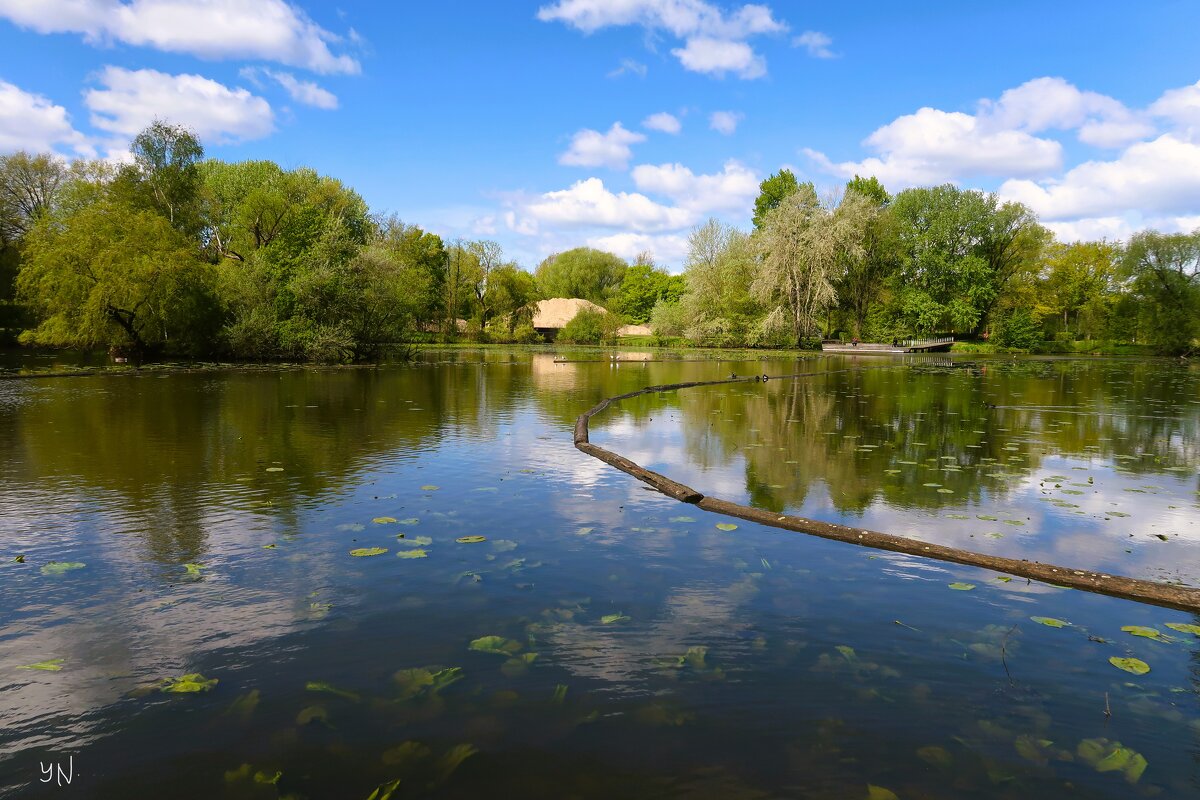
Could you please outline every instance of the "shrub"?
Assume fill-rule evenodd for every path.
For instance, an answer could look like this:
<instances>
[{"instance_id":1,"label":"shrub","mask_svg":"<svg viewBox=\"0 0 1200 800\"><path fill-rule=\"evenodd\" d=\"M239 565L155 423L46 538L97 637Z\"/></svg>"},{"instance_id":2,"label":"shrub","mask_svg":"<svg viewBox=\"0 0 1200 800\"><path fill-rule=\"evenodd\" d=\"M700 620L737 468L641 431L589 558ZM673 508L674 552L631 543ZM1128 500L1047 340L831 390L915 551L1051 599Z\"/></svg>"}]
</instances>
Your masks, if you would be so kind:
<instances>
[{"instance_id":1,"label":"shrub","mask_svg":"<svg viewBox=\"0 0 1200 800\"><path fill-rule=\"evenodd\" d=\"M1001 320L994 338L995 344L1001 347L1013 349L1033 349L1042 343L1043 335L1040 323L1028 309L1018 309Z\"/></svg>"},{"instance_id":2,"label":"shrub","mask_svg":"<svg viewBox=\"0 0 1200 800\"><path fill-rule=\"evenodd\" d=\"M581 311L562 328L557 337L558 341L569 344L598 344L606 338L606 314L588 309Z\"/></svg>"}]
</instances>

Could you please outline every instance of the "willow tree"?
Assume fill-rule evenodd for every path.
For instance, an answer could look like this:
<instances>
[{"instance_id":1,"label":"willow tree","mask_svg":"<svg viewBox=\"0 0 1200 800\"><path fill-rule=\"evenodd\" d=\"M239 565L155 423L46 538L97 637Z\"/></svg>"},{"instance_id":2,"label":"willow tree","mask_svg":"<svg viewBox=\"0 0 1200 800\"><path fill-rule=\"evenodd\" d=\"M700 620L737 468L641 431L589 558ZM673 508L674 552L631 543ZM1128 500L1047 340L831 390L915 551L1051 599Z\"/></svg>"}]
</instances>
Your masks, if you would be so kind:
<instances>
[{"instance_id":1,"label":"willow tree","mask_svg":"<svg viewBox=\"0 0 1200 800\"><path fill-rule=\"evenodd\" d=\"M753 235L758 258L751 290L768 312L759 325L766 336L786 331L796 345L820 335L822 317L838 301L835 284L845 263L862 257L862 231L871 210L870 200L857 193L848 193L841 204L832 210L820 202L811 183L806 183L768 214L764 226Z\"/></svg>"}]
</instances>

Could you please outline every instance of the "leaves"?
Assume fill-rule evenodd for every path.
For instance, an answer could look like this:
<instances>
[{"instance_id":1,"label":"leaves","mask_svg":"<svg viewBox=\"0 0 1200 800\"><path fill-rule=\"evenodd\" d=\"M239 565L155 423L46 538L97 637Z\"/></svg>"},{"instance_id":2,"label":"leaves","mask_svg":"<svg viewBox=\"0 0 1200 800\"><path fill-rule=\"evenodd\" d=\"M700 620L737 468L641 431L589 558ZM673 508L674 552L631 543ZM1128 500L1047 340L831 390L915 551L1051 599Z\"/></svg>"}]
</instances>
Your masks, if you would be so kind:
<instances>
[{"instance_id":1,"label":"leaves","mask_svg":"<svg viewBox=\"0 0 1200 800\"><path fill-rule=\"evenodd\" d=\"M479 535L471 535L457 538L456 543L478 543L486 541L486 537Z\"/></svg>"},{"instance_id":2,"label":"leaves","mask_svg":"<svg viewBox=\"0 0 1200 800\"><path fill-rule=\"evenodd\" d=\"M1160 642L1170 642L1171 640L1156 629L1144 626L1122 626L1121 631L1132 635L1149 639Z\"/></svg>"},{"instance_id":3,"label":"leaves","mask_svg":"<svg viewBox=\"0 0 1200 800\"><path fill-rule=\"evenodd\" d=\"M469 649L475 651L508 656L520 651L522 647L520 642L502 637L493 635L481 637L470 642Z\"/></svg>"},{"instance_id":4,"label":"leaves","mask_svg":"<svg viewBox=\"0 0 1200 800\"><path fill-rule=\"evenodd\" d=\"M1150 666L1145 662L1133 657L1109 657L1109 662L1117 668L1136 675L1144 675L1151 671Z\"/></svg>"},{"instance_id":5,"label":"leaves","mask_svg":"<svg viewBox=\"0 0 1200 800\"><path fill-rule=\"evenodd\" d=\"M392 524L397 522L396 518L388 516L380 516L372 519L372 522L376 524Z\"/></svg>"},{"instance_id":6,"label":"leaves","mask_svg":"<svg viewBox=\"0 0 1200 800\"><path fill-rule=\"evenodd\" d=\"M738 528L738 525L730 523L717 523L715 527L719 530L727 532L735 530Z\"/></svg>"},{"instance_id":7,"label":"leaves","mask_svg":"<svg viewBox=\"0 0 1200 800\"><path fill-rule=\"evenodd\" d=\"M600 621L603 624L607 625L630 621L631 618L620 613L616 613L602 616Z\"/></svg>"},{"instance_id":8,"label":"leaves","mask_svg":"<svg viewBox=\"0 0 1200 800\"><path fill-rule=\"evenodd\" d=\"M892 791L886 788L875 785L868 784L867 800L899 800L899 797Z\"/></svg>"},{"instance_id":9,"label":"leaves","mask_svg":"<svg viewBox=\"0 0 1200 800\"><path fill-rule=\"evenodd\" d=\"M389 800L400 785L402 779L395 779L391 781L381 784L368 796L366 800Z\"/></svg>"},{"instance_id":10,"label":"leaves","mask_svg":"<svg viewBox=\"0 0 1200 800\"><path fill-rule=\"evenodd\" d=\"M306 690L310 691L330 694L344 698L353 702L358 702L359 696L352 692L340 689L326 682L316 681L308 681L305 686Z\"/></svg>"},{"instance_id":11,"label":"leaves","mask_svg":"<svg viewBox=\"0 0 1200 800\"><path fill-rule=\"evenodd\" d=\"M970 591L976 588L975 584L960 582L949 583L948 585L950 589L958 591Z\"/></svg>"},{"instance_id":12,"label":"leaves","mask_svg":"<svg viewBox=\"0 0 1200 800\"><path fill-rule=\"evenodd\" d=\"M407 700L422 696L427 697L436 694L464 677L462 669L457 667L443 668L436 666L407 669L397 671L393 676L393 680L399 686L401 700Z\"/></svg>"},{"instance_id":13,"label":"leaves","mask_svg":"<svg viewBox=\"0 0 1200 800\"><path fill-rule=\"evenodd\" d=\"M86 564L82 562L67 562L51 561L41 567L40 572L44 575L54 576L61 575L74 570L85 568Z\"/></svg>"},{"instance_id":14,"label":"leaves","mask_svg":"<svg viewBox=\"0 0 1200 800\"><path fill-rule=\"evenodd\" d=\"M1200 636L1200 625L1188 623L1172 623L1165 623L1165 627L1183 633L1190 633L1194 635Z\"/></svg>"},{"instance_id":15,"label":"leaves","mask_svg":"<svg viewBox=\"0 0 1200 800\"><path fill-rule=\"evenodd\" d=\"M409 559L425 558L428 556L428 552L423 549L413 549L409 550L402 550L397 552L396 555L398 558Z\"/></svg>"},{"instance_id":16,"label":"leaves","mask_svg":"<svg viewBox=\"0 0 1200 800\"><path fill-rule=\"evenodd\" d=\"M349 554L354 557L368 557L382 555L388 552L388 548L378 547L371 547L367 548L359 548L349 551Z\"/></svg>"},{"instance_id":17,"label":"leaves","mask_svg":"<svg viewBox=\"0 0 1200 800\"><path fill-rule=\"evenodd\" d=\"M198 673L190 673L177 678L166 679L161 687L162 692L173 693L197 693L209 691L219 683L218 679L205 679L203 675Z\"/></svg>"},{"instance_id":18,"label":"leaves","mask_svg":"<svg viewBox=\"0 0 1200 800\"><path fill-rule=\"evenodd\" d=\"M1118 742L1102 738L1082 740L1077 748L1077 754L1082 761L1099 772L1121 772L1128 784L1137 784L1149 763L1142 755Z\"/></svg>"},{"instance_id":19,"label":"leaves","mask_svg":"<svg viewBox=\"0 0 1200 800\"><path fill-rule=\"evenodd\" d=\"M50 671L61 671L63 663L65 663L65 659L61 658L56 658L17 667L17 669L27 670Z\"/></svg>"},{"instance_id":20,"label":"leaves","mask_svg":"<svg viewBox=\"0 0 1200 800\"><path fill-rule=\"evenodd\" d=\"M1054 618L1038 616L1031 616L1030 619L1037 623L1048 627L1057 628L1062 628L1070 626L1071 623Z\"/></svg>"},{"instance_id":21,"label":"leaves","mask_svg":"<svg viewBox=\"0 0 1200 800\"><path fill-rule=\"evenodd\" d=\"M420 487L422 491L437 491L440 487L436 485L424 485Z\"/></svg>"}]
</instances>

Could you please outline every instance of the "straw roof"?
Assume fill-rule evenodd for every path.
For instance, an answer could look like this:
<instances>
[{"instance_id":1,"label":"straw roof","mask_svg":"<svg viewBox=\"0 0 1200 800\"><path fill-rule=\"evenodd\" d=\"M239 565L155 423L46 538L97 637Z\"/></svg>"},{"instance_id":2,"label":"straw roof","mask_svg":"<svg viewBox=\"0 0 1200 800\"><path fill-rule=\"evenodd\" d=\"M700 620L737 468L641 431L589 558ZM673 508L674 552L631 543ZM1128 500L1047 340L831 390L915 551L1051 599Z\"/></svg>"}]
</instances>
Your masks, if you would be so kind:
<instances>
[{"instance_id":1,"label":"straw roof","mask_svg":"<svg viewBox=\"0 0 1200 800\"><path fill-rule=\"evenodd\" d=\"M537 302L533 315L532 325L536 329L561 329L581 311L588 310L606 314L606 310L600 306L584 299L574 298L555 298Z\"/></svg>"}]
</instances>

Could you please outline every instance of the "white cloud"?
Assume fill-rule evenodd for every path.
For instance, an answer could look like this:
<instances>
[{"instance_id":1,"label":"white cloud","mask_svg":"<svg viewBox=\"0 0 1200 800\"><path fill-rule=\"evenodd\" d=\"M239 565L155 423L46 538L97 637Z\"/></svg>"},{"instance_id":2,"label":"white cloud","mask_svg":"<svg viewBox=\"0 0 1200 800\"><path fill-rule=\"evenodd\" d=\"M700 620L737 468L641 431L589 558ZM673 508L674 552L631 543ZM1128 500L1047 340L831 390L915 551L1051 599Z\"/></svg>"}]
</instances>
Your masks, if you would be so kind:
<instances>
[{"instance_id":1,"label":"white cloud","mask_svg":"<svg viewBox=\"0 0 1200 800\"><path fill-rule=\"evenodd\" d=\"M672 114L665 112L660 112L648 116L642 123L643 127L650 130L654 130L674 135L679 134L682 128L680 120Z\"/></svg>"},{"instance_id":2,"label":"white cloud","mask_svg":"<svg viewBox=\"0 0 1200 800\"><path fill-rule=\"evenodd\" d=\"M1189 142L1173 134L1165 134L1153 140L1136 143L1125 150L1117 159L1109 161L1088 161L1073 168L1059 179L1040 184L1030 180L1007 180L998 191L1004 198L1024 202L1040 215L1051 220L1066 220L1107 215L1127 209L1137 209L1145 212L1194 214L1200 206L1200 145Z\"/></svg>"},{"instance_id":3,"label":"white cloud","mask_svg":"<svg viewBox=\"0 0 1200 800\"><path fill-rule=\"evenodd\" d=\"M574 134L569 149L559 156L558 162L564 165L590 167L604 166L614 169L624 169L632 156L631 145L646 140L645 135L625 129L620 122L615 122L606 134L590 129L583 129Z\"/></svg>"},{"instance_id":4,"label":"white cloud","mask_svg":"<svg viewBox=\"0 0 1200 800\"><path fill-rule=\"evenodd\" d=\"M338 99L333 93L321 87L314 82L298 79L291 73L264 68L263 72L284 88L292 99L305 105L327 110L337 109L339 104Z\"/></svg>"},{"instance_id":5,"label":"white cloud","mask_svg":"<svg viewBox=\"0 0 1200 800\"><path fill-rule=\"evenodd\" d=\"M687 40L684 48L676 48L671 51L680 61L685 68L693 71L721 77L728 73L732 73L743 79L752 79L761 77L767 74L765 60L756 54L750 46L745 42L704 37L694 37Z\"/></svg>"},{"instance_id":6,"label":"white cloud","mask_svg":"<svg viewBox=\"0 0 1200 800\"><path fill-rule=\"evenodd\" d=\"M827 59L834 58L836 54L829 48L832 44L832 38L825 34L817 31L805 31L791 41L793 46L806 48L807 54L815 58Z\"/></svg>"},{"instance_id":7,"label":"white cloud","mask_svg":"<svg viewBox=\"0 0 1200 800\"><path fill-rule=\"evenodd\" d=\"M85 91L84 102L91 112L91 122L96 128L130 138L158 118L191 128L201 140L221 143L250 140L266 136L274 130L273 112L267 101L242 88L233 89L205 77L190 74L172 75L149 69L135 71L109 66L98 76L102 88Z\"/></svg>"},{"instance_id":8,"label":"white cloud","mask_svg":"<svg viewBox=\"0 0 1200 800\"><path fill-rule=\"evenodd\" d=\"M1117 100L1095 92L1083 91L1061 78L1043 77L1028 81L1018 87L1005 91L997 101L980 100L978 116L986 127L1003 130L1012 129L1035 133L1052 129L1065 130L1079 129L1079 137L1084 143L1102 147L1116 147L1153 135L1154 129L1144 117L1135 114Z\"/></svg>"},{"instance_id":9,"label":"white cloud","mask_svg":"<svg viewBox=\"0 0 1200 800\"><path fill-rule=\"evenodd\" d=\"M864 144L880 153L880 157L836 163L820 152L805 148L803 152L819 165L823 171L846 179L856 175L874 175L891 188L946 182L961 178L988 176L1024 176L1045 175L1059 168L1062 161L1062 147L1057 141L1039 138L1020 130L997 130L983 124L977 117L959 112L948 112L926 107L913 114L903 116L877 130L868 137Z\"/></svg>"},{"instance_id":10,"label":"white cloud","mask_svg":"<svg viewBox=\"0 0 1200 800\"><path fill-rule=\"evenodd\" d=\"M621 59L620 65L615 69L608 73L606 77L613 78L621 77L626 74L633 74L643 78L647 75L648 70L646 65L629 58Z\"/></svg>"},{"instance_id":11,"label":"white cloud","mask_svg":"<svg viewBox=\"0 0 1200 800\"><path fill-rule=\"evenodd\" d=\"M252 3L228 0L44 0L34 3L23 0L0 0L0 16L40 33L79 33L90 43L105 44L113 41L175 53L185 53L207 59L258 59L277 62L322 73L358 73L361 67L352 56L334 54L328 46L341 38L316 24L299 8L281 0L258 0Z\"/></svg>"},{"instance_id":12,"label":"white cloud","mask_svg":"<svg viewBox=\"0 0 1200 800\"><path fill-rule=\"evenodd\" d=\"M750 207L759 190L759 179L753 171L736 161L730 159L719 174L697 175L682 164L638 165L631 173L636 186L641 191L668 197L680 207L692 212L694 220L714 211L744 212Z\"/></svg>"},{"instance_id":13,"label":"white cloud","mask_svg":"<svg viewBox=\"0 0 1200 800\"><path fill-rule=\"evenodd\" d=\"M537 18L547 22L560 22L588 34L606 27L637 25L651 32L664 32L685 41L685 47L672 50L686 69L719 76L730 72L747 79L760 77L766 73L765 61L746 42L752 36L785 33L787 25L775 19L770 8L759 4L747 4L728 14L716 6L703 0L559 0L538 10Z\"/></svg>"},{"instance_id":14,"label":"white cloud","mask_svg":"<svg viewBox=\"0 0 1200 800\"><path fill-rule=\"evenodd\" d=\"M731 135L736 132L737 127L744 116L742 113L729 111L714 111L709 118L710 128L724 135Z\"/></svg>"},{"instance_id":15,"label":"white cloud","mask_svg":"<svg viewBox=\"0 0 1200 800\"><path fill-rule=\"evenodd\" d=\"M537 221L561 227L576 226L622 228L637 232L650 232L678 230L691 225L694 219L693 214L685 209L662 205L639 193L613 193L605 187L603 181L597 178L591 178L574 183L569 189L544 193L525 205L524 212Z\"/></svg>"},{"instance_id":16,"label":"white cloud","mask_svg":"<svg viewBox=\"0 0 1200 800\"><path fill-rule=\"evenodd\" d=\"M591 237L586 240L587 246L611 252L629 261L644 252L650 252L658 263L679 263L685 258L688 252L687 238L677 234L665 234L657 235L634 233L619 233L606 236Z\"/></svg>"},{"instance_id":17,"label":"white cloud","mask_svg":"<svg viewBox=\"0 0 1200 800\"><path fill-rule=\"evenodd\" d=\"M1194 140L1200 139L1200 80L1195 84L1166 91L1149 109L1150 113L1156 116L1166 118L1180 127L1184 135Z\"/></svg>"},{"instance_id":18,"label":"white cloud","mask_svg":"<svg viewBox=\"0 0 1200 800\"><path fill-rule=\"evenodd\" d=\"M83 134L75 130L66 109L43 96L26 92L13 84L0 80L0 154L6 154L21 150L37 153L57 150L61 146L69 147L75 155L90 157L95 156L95 151Z\"/></svg>"}]
</instances>

